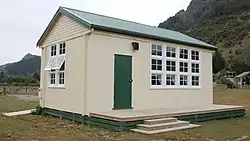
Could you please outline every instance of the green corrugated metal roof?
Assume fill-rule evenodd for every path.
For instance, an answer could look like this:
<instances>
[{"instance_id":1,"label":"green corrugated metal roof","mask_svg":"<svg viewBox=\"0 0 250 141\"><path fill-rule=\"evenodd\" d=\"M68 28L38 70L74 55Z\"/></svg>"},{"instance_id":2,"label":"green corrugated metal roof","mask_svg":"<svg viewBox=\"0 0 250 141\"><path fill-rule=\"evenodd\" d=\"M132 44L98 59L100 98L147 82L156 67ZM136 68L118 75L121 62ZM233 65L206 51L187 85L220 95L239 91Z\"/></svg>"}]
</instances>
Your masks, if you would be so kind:
<instances>
[{"instance_id":1,"label":"green corrugated metal roof","mask_svg":"<svg viewBox=\"0 0 250 141\"><path fill-rule=\"evenodd\" d=\"M244 72L234 77L237 78L241 78L246 76L250 74L250 71L246 71L248 72Z\"/></svg>"},{"instance_id":2,"label":"green corrugated metal roof","mask_svg":"<svg viewBox=\"0 0 250 141\"><path fill-rule=\"evenodd\" d=\"M137 23L120 19L110 17L91 13L64 7L60 7L57 13L59 12L67 15L81 23L85 25L86 27L91 28L98 30L100 30L117 33L129 35L139 37L141 37L153 39L166 41L176 43L194 46L198 47L212 50L216 50L217 48L216 47L186 35L179 32L174 31L165 29ZM41 37L37 45L39 45L39 43L42 37Z\"/></svg>"}]
</instances>

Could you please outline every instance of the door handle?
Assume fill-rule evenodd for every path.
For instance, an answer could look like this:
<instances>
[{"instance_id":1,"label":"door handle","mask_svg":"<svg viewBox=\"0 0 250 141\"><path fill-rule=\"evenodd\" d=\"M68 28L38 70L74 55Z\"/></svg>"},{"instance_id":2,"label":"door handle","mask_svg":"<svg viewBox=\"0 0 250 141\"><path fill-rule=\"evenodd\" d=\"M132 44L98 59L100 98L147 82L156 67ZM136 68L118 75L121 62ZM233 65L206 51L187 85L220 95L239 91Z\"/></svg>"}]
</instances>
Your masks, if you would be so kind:
<instances>
[{"instance_id":1,"label":"door handle","mask_svg":"<svg viewBox=\"0 0 250 141\"><path fill-rule=\"evenodd\" d=\"M130 79L129 82L133 82L133 79Z\"/></svg>"}]
</instances>

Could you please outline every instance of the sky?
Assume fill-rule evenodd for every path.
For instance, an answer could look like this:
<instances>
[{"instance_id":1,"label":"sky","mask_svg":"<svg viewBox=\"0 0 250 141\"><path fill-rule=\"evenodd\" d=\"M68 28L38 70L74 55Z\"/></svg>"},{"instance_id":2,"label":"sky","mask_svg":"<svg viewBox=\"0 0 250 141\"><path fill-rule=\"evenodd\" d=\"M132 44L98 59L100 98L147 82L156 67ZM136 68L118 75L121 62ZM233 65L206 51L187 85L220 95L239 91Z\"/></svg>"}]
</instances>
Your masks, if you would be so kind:
<instances>
[{"instance_id":1,"label":"sky","mask_svg":"<svg viewBox=\"0 0 250 141\"><path fill-rule=\"evenodd\" d=\"M189 4L191 0L0 0L0 65L17 61L21 60L28 52L33 54L40 55L40 51L39 48L36 48L36 43L44 31L60 5L61 6L77 9L85 11L109 16L137 22L154 26L158 26L159 23L164 21L171 16L175 15L179 11L182 9L186 9Z\"/></svg>"}]
</instances>

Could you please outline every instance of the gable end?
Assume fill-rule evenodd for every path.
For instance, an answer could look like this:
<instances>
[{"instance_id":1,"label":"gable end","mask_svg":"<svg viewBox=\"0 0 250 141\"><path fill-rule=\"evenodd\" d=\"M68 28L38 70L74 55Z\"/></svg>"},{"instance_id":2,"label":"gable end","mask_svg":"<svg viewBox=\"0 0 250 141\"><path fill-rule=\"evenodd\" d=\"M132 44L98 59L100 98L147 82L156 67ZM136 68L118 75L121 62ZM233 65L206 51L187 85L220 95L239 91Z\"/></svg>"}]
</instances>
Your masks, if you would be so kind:
<instances>
[{"instance_id":1,"label":"gable end","mask_svg":"<svg viewBox=\"0 0 250 141\"><path fill-rule=\"evenodd\" d=\"M60 8L56 13L52 19L44 32L40 38L37 43L37 46L40 46L55 42L61 40L68 38L66 37L71 37L75 35L79 35L81 33L85 32L90 29L90 24L86 23L84 23L78 19L77 18L76 16L72 15L66 11L64 11Z\"/></svg>"}]
</instances>

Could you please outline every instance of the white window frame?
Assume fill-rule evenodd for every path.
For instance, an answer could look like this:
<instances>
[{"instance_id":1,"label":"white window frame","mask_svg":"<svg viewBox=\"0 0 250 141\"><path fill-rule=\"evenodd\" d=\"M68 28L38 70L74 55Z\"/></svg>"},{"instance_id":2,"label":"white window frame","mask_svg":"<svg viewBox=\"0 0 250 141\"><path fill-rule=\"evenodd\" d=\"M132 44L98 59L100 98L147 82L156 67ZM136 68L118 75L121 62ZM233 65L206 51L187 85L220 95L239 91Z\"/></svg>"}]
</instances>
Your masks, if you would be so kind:
<instances>
[{"instance_id":1,"label":"white window frame","mask_svg":"<svg viewBox=\"0 0 250 141\"><path fill-rule=\"evenodd\" d=\"M178 48L179 58L181 60L189 60L190 58L190 50L186 48ZM188 58L180 58L181 53L179 52L182 50L187 50L188 52L187 56L188 54ZM183 53L184 57L186 54Z\"/></svg>"},{"instance_id":2,"label":"white window frame","mask_svg":"<svg viewBox=\"0 0 250 141\"><path fill-rule=\"evenodd\" d=\"M150 84L152 84L152 75L161 75L161 85L151 85L156 88L161 88L162 84L164 83L163 80L163 74L161 73L151 73L150 78Z\"/></svg>"},{"instance_id":3,"label":"white window frame","mask_svg":"<svg viewBox=\"0 0 250 141\"><path fill-rule=\"evenodd\" d=\"M153 57L152 59L151 57L151 70L155 72L161 72L162 71L164 66L163 65L163 60L161 58L157 58ZM154 65L156 66L156 70L153 70L152 67ZM153 64L152 65L153 60L156 60L156 64ZM158 66L160 66L161 66L161 70L158 70ZM158 62L160 59L161 63L160 65L158 63Z\"/></svg>"},{"instance_id":4,"label":"white window frame","mask_svg":"<svg viewBox=\"0 0 250 141\"><path fill-rule=\"evenodd\" d=\"M166 77L165 80L166 82L165 83L167 87L169 87L174 86L172 87L176 86L177 82L176 80L178 79L176 78L178 76L175 74L170 74L168 73L164 76ZM167 77L168 75L176 77L174 78L175 85L172 85L171 82L172 82L171 79L172 80L170 76L170 84L171 85L167 85Z\"/></svg>"},{"instance_id":5,"label":"white window frame","mask_svg":"<svg viewBox=\"0 0 250 141\"><path fill-rule=\"evenodd\" d=\"M177 71L176 68L177 65L175 60L166 60L166 65L165 65L167 73L168 72L176 72ZM170 70L167 70L167 67L170 67ZM168 66L167 62L171 62L170 63ZM175 64L176 65L172 65L173 61ZM174 70L172 69L174 66Z\"/></svg>"},{"instance_id":6,"label":"white window frame","mask_svg":"<svg viewBox=\"0 0 250 141\"><path fill-rule=\"evenodd\" d=\"M51 86L55 86L56 85L56 72L55 71L51 71L50 73L49 71L49 85ZM55 83L53 85L51 82L51 78L52 80L51 75L54 74L54 81Z\"/></svg>"},{"instance_id":7,"label":"white window frame","mask_svg":"<svg viewBox=\"0 0 250 141\"><path fill-rule=\"evenodd\" d=\"M66 59L65 61L66 51L67 43L65 42L59 42L59 43L51 45L49 49L49 62L52 59L56 59L54 60L59 61L59 64L54 65L53 68L54 71L52 71L51 67L50 69L46 69L46 68L44 69L48 71L48 87L51 88L64 88L65 86L65 81L66 83L65 79L66 73L65 74L66 70ZM64 84L59 84L59 78L60 80L59 75L60 73L64 73ZM60 54L60 44L62 44L65 43L65 52L64 54ZM52 46L55 46L56 44L56 54L55 56L51 56L52 53L51 52ZM50 76L53 72L55 75L55 84L51 84L51 76ZM64 62L64 70L60 70L60 69L63 65ZM61 59L60 61L58 60Z\"/></svg>"},{"instance_id":8,"label":"white window frame","mask_svg":"<svg viewBox=\"0 0 250 141\"><path fill-rule=\"evenodd\" d=\"M54 44L50 46L49 55L50 57L54 57L57 56L57 44ZM54 46L56 50L54 51L56 52L53 51L54 56L53 54L52 56L52 49ZM54 55L54 53L55 53L55 54Z\"/></svg>"},{"instance_id":9,"label":"white window frame","mask_svg":"<svg viewBox=\"0 0 250 141\"><path fill-rule=\"evenodd\" d=\"M179 61L179 70L178 71L183 74L188 74L190 68L189 67L189 62L187 61ZM184 65L185 63L187 65ZM187 70L187 71L184 70L188 69ZM182 72L181 70L182 67ZM181 65L182 63L183 65Z\"/></svg>"},{"instance_id":10,"label":"white window frame","mask_svg":"<svg viewBox=\"0 0 250 141\"><path fill-rule=\"evenodd\" d=\"M187 74L180 74L179 79L180 77L179 82L180 87L188 87L189 83L189 79L191 79L188 77L191 77ZM187 84L188 85L181 85L181 76L186 77L188 78L186 80ZM185 82L185 80L182 81Z\"/></svg>"},{"instance_id":11,"label":"white window frame","mask_svg":"<svg viewBox=\"0 0 250 141\"><path fill-rule=\"evenodd\" d=\"M62 87L63 85L64 87L65 81L65 71L58 71L58 85ZM63 74L63 84L60 84L60 79L61 81L60 74Z\"/></svg>"},{"instance_id":12,"label":"white window frame","mask_svg":"<svg viewBox=\"0 0 250 141\"><path fill-rule=\"evenodd\" d=\"M195 61L199 61L200 59L200 52L196 50L192 50L191 53L191 60ZM196 60L197 55L196 54L194 55L195 59L194 60L192 59L193 55L192 56L192 51L197 52L198 52L198 60Z\"/></svg>"},{"instance_id":13,"label":"white window frame","mask_svg":"<svg viewBox=\"0 0 250 141\"><path fill-rule=\"evenodd\" d=\"M150 59L150 89L165 89L172 88L177 89L181 88L190 89L190 88L199 89L201 88L201 63L200 65L201 59L201 51L194 49L187 48L183 47L179 47L171 46L163 44L152 43L150 47L150 51L149 55L151 56ZM154 74L162 74L162 85L151 85L152 80L151 79L151 75ZM151 65L152 59L158 59L162 60L162 70L152 70L152 63ZM162 56L152 55L152 45L161 45L162 47ZM166 68L166 61L175 61L175 71L167 71ZM166 79L167 75L167 74L174 75L175 75L175 85L167 85ZM175 48L175 57L167 57L166 55L167 47L174 48ZM187 75L188 77L188 85L180 85L180 75ZM180 72L180 62L183 62L188 63L188 72ZM186 59L180 58L180 49L184 49L188 50L188 58ZM199 73L192 73L192 69L191 67L192 63L200 64L199 65ZM199 76L199 86L192 86L192 76ZM199 53L199 60L192 60L192 51L198 51Z\"/></svg>"},{"instance_id":14,"label":"white window frame","mask_svg":"<svg viewBox=\"0 0 250 141\"><path fill-rule=\"evenodd\" d=\"M62 42L58 44L58 49L59 47L58 51L58 54L61 55L65 55L66 51L66 42ZM59 53L62 51L60 50L65 51L63 53ZM61 45L62 45L62 49L61 50Z\"/></svg>"},{"instance_id":15,"label":"white window frame","mask_svg":"<svg viewBox=\"0 0 250 141\"><path fill-rule=\"evenodd\" d=\"M170 46L166 46L166 54L165 54L167 58L175 58L177 57L177 51L175 47ZM168 51L171 55L170 57L166 55L168 54L167 53ZM172 57L172 53L173 54L174 52L175 54L175 57ZM175 51L175 52L174 51L173 53L173 48ZM170 51L167 50L170 49Z\"/></svg>"},{"instance_id":16,"label":"white window frame","mask_svg":"<svg viewBox=\"0 0 250 141\"><path fill-rule=\"evenodd\" d=\"M191 83L192 87L198 87L199 89L200 85L200 76L198 75L191 75L191 79L190 77L191 81ZM198 77L199 78L198 81L199 85L194 85L192 84L193 82L192 77Z\"/></svg>"},{"instance_id":17,"label":"white window frame","mask_svg":"<svg viewBox=\"0 0 250 141\"><path fill-rule=\"evenodd\" d=\"M199 61L197 60L191 60L190 63L190 70L191 68L190 73L190 85L194 88L201 88L201 62L200 64L201 56L201 52L199 52ZM192 76L198 76L199 78L199 85L197 86L193 86L192 83ZM199 68L199 72L200 73L192 72L192 64L194 64L192 63L197 64L199 65L198 70Z\"/></svg>"}]
</instances>

